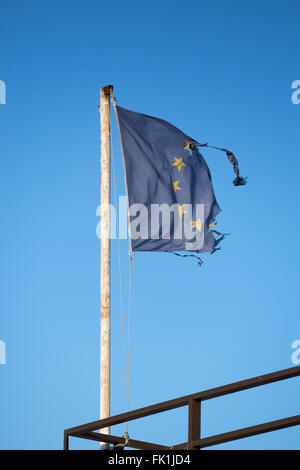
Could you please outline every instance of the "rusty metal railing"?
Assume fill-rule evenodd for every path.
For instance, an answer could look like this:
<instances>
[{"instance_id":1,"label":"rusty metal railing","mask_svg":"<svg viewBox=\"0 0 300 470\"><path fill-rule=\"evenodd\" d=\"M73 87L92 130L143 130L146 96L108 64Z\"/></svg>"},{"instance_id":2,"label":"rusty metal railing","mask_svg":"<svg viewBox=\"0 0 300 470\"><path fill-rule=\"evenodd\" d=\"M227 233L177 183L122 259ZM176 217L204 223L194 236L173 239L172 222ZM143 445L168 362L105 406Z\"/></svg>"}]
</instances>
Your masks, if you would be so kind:
<instances>
[{"instance_id":1,"label":"rusty metal railing","mask_svg":"<svg viewBox=\"0 0 300 470\"><path fill-rule=\"evenodd\" d=\"M300 366L298 366L234 383L163 402L128 412L67 429L64 432L64 449L69 450L69 436L80 438L116 445L121 445L135 449L150 450L196 450L215 445L260 434L293 426L300 424L300 415L290 417L228 432L204 438L201 438L201 403L206 400L249 389L294 377L300 376ZM188 429L188 438L187 442L171 446L164 445L141 441L131 439L128 443L123 437L103 434L95 431L111 426L178 408L184 406L188 406L189 410Z\"/></svg>"}]
</instances>

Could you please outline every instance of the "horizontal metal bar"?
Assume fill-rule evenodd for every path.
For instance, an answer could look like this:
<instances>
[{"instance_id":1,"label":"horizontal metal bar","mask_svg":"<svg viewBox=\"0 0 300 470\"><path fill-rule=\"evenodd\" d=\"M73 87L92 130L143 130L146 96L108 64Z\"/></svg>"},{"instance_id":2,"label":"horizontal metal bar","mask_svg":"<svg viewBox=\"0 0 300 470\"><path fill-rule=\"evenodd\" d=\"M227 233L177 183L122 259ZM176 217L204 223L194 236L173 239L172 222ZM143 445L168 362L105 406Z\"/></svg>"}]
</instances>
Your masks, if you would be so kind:
<instances>
[{"instance_id":1,"label":"horizontal metal bar","mask_svg":"<svg viewBox=\"0 0 300 470\"><path fill-rule=\"evenodd\" d=\"M71 436L100 442L104 442L116 445L117 444L125 444L125 439L122 437L92 432L88 432L84 433L80 433L68 434ZM125 446L132 448L146 450L165 450L170 449L168 446L142 441L130 439L129 443Z\"/></svg>"},{"instance_id":2,"label":"horizontal metal bar","mask_svg":"<svg viewBox=\"0 0 300 470\"><path fill-rule=\"evenodd\" d=\"M300 415L296 415L296 416L269 422L258 425L240 429L233 431L200 439L194 440L191 444L193 448L197 448L199 449L227 442L244 438L290 427L295 426L300 424ZM186 449L189 443L187 442L171 447L172 450Z\"/></svg>"},{"instance_id":3,"label":"horizontal metal bar","mask_svg":"<svg viewBox=\"0 0 300 470\"><path fill-rule=\"evenodd\" d=\"M67 429L68 434L78 432L93 431L114 425L162 412L188 405L191 400L200 400L202 401L253 388L259 386L290 378L295 377L300 375L300 366L287 369L234 383L185 396L153 405L138 409L125 413L117 415L101 420L99 420Z\"/></svg>"},{"instance_id":4,"label":"horizontal metal bar","mask_svg":"<svg viewBox=\"0 0 300 470\"><path fill-rule=\"evenodd\" d=\"M272 383L286 379L295 377L300 375L300 366L290 368L275 372L237 382L223 386L215 388L202 392L203 395L201 401L210 399L245 390Z\"/></svg>"}]
</instances>

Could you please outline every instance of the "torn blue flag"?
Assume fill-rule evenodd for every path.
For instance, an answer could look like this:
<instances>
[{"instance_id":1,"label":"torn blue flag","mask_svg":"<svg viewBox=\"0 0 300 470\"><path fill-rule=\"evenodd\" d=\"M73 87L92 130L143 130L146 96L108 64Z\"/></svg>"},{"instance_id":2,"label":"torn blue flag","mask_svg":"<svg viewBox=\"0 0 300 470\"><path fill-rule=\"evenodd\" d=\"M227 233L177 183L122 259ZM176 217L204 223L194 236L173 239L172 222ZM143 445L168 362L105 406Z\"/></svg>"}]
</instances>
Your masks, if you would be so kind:
<instances>
[{"instance_id":1,"label":"torn blue flag","mask_svg":"<svg viewBox=\"0 0 300 470\"><path fill-rule=\"evenodd\" d=\"M133 251L162 251L173 252L184 251L200 253L207 252L214 252L218 244L224 236L214 229L215 219L220 210L213 189L210 171L198 147L207 146L196 141L165 120L131 111L117 105L117 110L124 154L127 189L130 212L130 236ZM233 153L223 148L214 147L225 152L233 167L236 177L233 183L237 186L245 184L245 179L240 177L238 163Z\"/></svg>"}]
</instances>

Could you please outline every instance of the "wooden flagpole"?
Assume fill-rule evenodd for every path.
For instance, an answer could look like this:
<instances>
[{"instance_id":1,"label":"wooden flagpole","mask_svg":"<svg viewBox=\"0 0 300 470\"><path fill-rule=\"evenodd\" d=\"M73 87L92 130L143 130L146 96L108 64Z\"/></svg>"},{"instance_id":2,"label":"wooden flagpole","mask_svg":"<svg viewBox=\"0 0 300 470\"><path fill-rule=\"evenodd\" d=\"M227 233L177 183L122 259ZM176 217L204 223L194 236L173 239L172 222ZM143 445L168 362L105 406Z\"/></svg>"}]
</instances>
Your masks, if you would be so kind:
<instances>
[{"instance_id":1,"label":"wooden flagpole","mask_svg":"<svg viewBox=\"0 0 300 470\"><path fill-rule=\"evenodd\" d=\"M99 108L100 114L101 138L101 233L101 284L100 288L101 294L101 311L100 364L100 418L104 419L110 416L110 210L109 206L110 202L110 94L114 88L110 85L100 88L100 104ZM110 434L110 428L106 427L101 432L105 434ZM107 446L107 444L103 444L101 447Z\"/></svg>"}]
</instances>

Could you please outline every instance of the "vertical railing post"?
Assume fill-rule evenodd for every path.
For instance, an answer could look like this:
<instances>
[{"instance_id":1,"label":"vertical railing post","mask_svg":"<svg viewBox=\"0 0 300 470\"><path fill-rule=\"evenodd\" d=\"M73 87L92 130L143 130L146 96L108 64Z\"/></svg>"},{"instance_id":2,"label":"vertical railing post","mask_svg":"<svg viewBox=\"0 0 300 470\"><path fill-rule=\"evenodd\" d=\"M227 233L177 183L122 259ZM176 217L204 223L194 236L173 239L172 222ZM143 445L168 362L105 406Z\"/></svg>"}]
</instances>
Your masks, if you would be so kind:
<instances>
[{"instance_id":1,"label":"vertical railing post","mask_svg":"<svg viewBox=\"0 0 300 470\"><path fill-rule=\"evenodd\" d=\"M64 435L64 450L69 450L69 436L67 432L65 430Z\"/></svg>"},{"instance_id":2,"label":"vertical railing post","mask_svg":"<svg viewBox=\"0 0 300 470\"><path fill-rule=\"evenodd\" d=\"M201 431L201 401L191 400L189 403L189 413L188 436L188 450L196 450L197 448L192 446L192 442L200 439Z\"/></svg>"}]
</instances>

